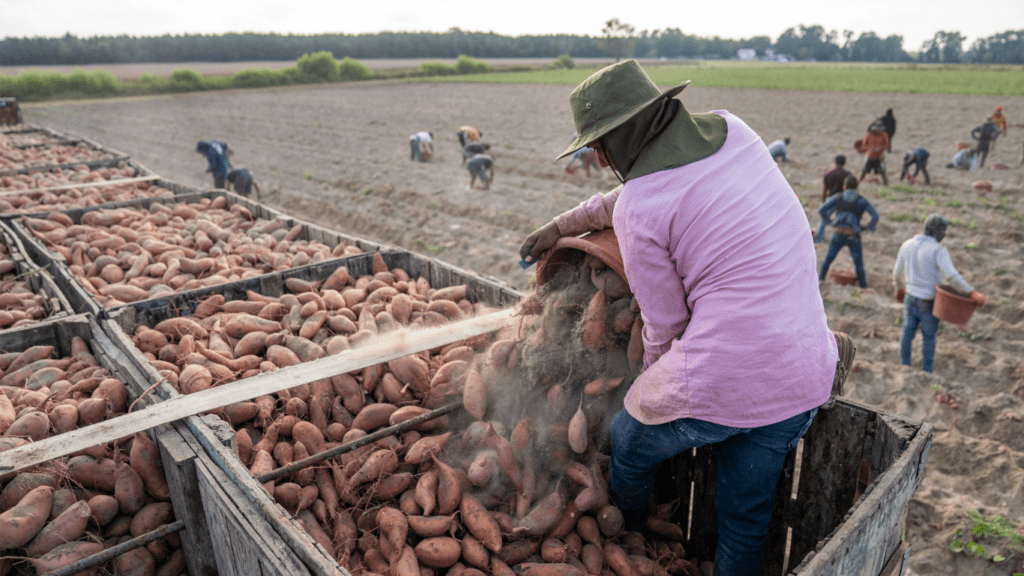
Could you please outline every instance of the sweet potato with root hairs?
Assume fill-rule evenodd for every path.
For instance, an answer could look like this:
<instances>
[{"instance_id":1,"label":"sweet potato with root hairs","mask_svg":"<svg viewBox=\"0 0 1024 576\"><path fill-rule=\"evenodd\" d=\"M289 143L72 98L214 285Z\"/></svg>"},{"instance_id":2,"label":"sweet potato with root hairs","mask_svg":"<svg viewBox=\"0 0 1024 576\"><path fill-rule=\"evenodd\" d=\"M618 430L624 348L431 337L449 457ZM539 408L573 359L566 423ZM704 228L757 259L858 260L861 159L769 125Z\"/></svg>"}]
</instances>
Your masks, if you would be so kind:
<instances>
[{"instance_id":1,"label":"sweet potato with root hairs","mask_svg":"<svg viewBox=\"0 0 1024 576\"><path fill-rule=\"evenodd\" d=\"M678 542L685 542L685 534L682 528L676 523L658 518L650 517L647 521L647 527L650 531L667 539Z\"/></svg>"},{"instance_id":2,"label":"sweet potato with root hairs","mask_svg":"<svg viewBox=\"0 0 1024 576\"><path fill-rule=\"evenodd\" d=\"M606 313L608 298L604 291L599 290L592 298L588 307L584 322L584 327L582 336L584 344L591 350L597 350L603 348L607 345L606 336Z\"/></svg>"},{"instance_id":3,"label":"sweet potato with root hairs","mask_svg":"<svg viewBox=\"0 0 1024 576\"><path fill-rule=\"evenodd\" d=\"M588 573L592 576L598 576L604 567L604 557L600 547L590 543L588 543L583 546L580 554L580 558Z\"/></svg>"},{"instance_id":4,"label":"sweet potato with root hairs","mask_svg":"<svg viewBox=\"0 0 1024 576\"><path fill-rule=\"evenodd\" d=\"M132 468L141 479L146 491L159 500L171 500L171 490L167 483L167 478L164 474L164 465L160 458L160 450L157 446L143 431L136 434L132 443L129 459Z\"/></svg>"},{"instance_id":5,"label":"sweet potato with root hairs","mask_svg":"<svg viewBox=\"0 0 1024 576\"><path fill-rule=\"evenodd\" d=\"M292 511L293 515L296 511L299 503L302 487L296 483L290 482L285 482L274 487L273 498L287 510Z\"/></svg>"},{"instance_id":6,"label":"sweet potato with root hairs","mask_svg":"<svg viewBox=\"0 0 1024 576\"><path fill-rule=\"evenodd\" d=\"M415 478L411 472L398 472L386 476L376 483L367 491L371 498L376 501L384 501L396 498L412 486Z\"/></svg>"},{"instance_id":7,"label":"sweet potato with root hairs","mask_svg":"<svg viewBox=\"0 0 1024 576\"><path fill-rule=\"evenodd\" d=\"M37 559L29 559L38 574L46 574L55 571L81 559L100 553L104 550L103 544L89 541L76 541L61 544Z\"/></svg>"},{"instance_id":8,"label":"sweet potato with root hairs","mask_svg":"<svg viewBox=\"0 0 1024 576\"><path fill-rule=\"evenodd\" d=\"M398 465L398 456L393 450L383 449L372 453L363 465L358 471L349 478L349 486L354 488L364 483L380 478L385 475L394 472Z\"/></svg>"},{"instance_id":9,"label":"sweet potato with root hairs","mask_svg":"<svg viewBox=\"0 0 1024 576\"><path fill-rule=\"evenodd\" d=\"M307 509L298 512L295 517L306 533L310 535L314 541L324 547L325 550L332 550L334 545L330 537L310 511Z\"/></svg>"},{"instance_id":10,"label":"sweet potato with root hairs","mask_svg":"<svg viewBox=\"0 0 1024 576\"><path fill-rule=\"evenodd\" d=\"M164 524L168 523L173 516L173 509L171 503L167 502L156 502L145 506L137 513L133 516L130 526L130 532L134 538L154 530Z\"/></svg>"},{"instance_id":11,"label":"sweet potato with root hairs","mask_svg":"<svg viewBox=\"0 0 1024 576\"><path fill-rule=\"evenodd\" d=\"M5 433L6 436L19 437L23 437L29 439L34 442L44 439L48 436L50 425L50 419L44 412L34 411L25 412L10 425Z\"/></svg>"},{"instance_id":12,"label":"sweet potato with root hairs","mask_svg":"<svg viewBox=\"0 0 1024 576\"><path fill-rule=\"evenodd\" d=\"M22 547L33 539L45 525L50 513L53 490L50 486L41 486L32 490L21 499L16 506L0 514L0 550Z\"/></svg>"},{"instance_id":13,"label":"sweet potato with root hairs","mask_svg":"<svg viewBox=\"0 0 1024 576\"><path fill-rule=\"evenodd\" d=\"M114 492L115 462L110 459L97 460L91 456L74 456L68 461L66 473L70 478L88 488L95 488L109 492Z\"/></svg>"},{"instance_id":14,"label":"sweet potato with root hairs","mask_svg":"<svg viewBox=\"0 0 1024 576\"><path fill-rule=\"evenodd\" d=\"M423 510L423 516L429 516L434 510L437 503L437 491L439 483L440 471L436 466L419 477L414 492L414 498Z\"/></svg>"},{"instance_id":15,"label":"sweet potato with root hairs","mask_svg":"<svg viewBox=\"0 0 1024 576\"><path fill-rule=\"evenodd\" d=\"M153 328L176 340L187 334L191 335L197 339L204 340L208 338L208 331L191 318L185 317L175 317L159 322Z\"/></svg>"},{"instance_id":16,"label":"sweet potato with root hairs","mask_svg":"<svg viewBox=\"0 0 1024 576\"><path fill-rule=\"evenodd\" d=\"M501 531L497 523L482 504L473 496L469 494L463 494L459 508L463 522L471 534L481 542L488 549L495 553L500 552L502 545Z\"/></svg>"},{"instance_id":17,"label":"sweet potato with root hairs","mask_svg":"<svg viewBox=\"0 0 1024 576\"><path fill-rule=\"evenodd\" d=\"M117 379L113 378L104 378L92 394L92 398L104 398L108 401L111 411L115 413L124 413L127 409L127 402L128 398L127 389L124 383Z\"/></svg>"},{"instance_id":18,"label":"sweet potato with root hairs","mask_svg":"<svg viewBox=\"0 0 1024 576\"><path fill-rule=\"evenodd\" d=\"M619 576L640 576L640 572L634 563L620 546L610 542L606 542L603 546L604 557L609 567Z\"/></svg>"},{"instance_id":19,"label":"sweet potato with root hairs","mask_svg":"<svg viewBox=\"0 0 1024 576\"><path fill-rule=\"evenodd\" d=\"M439 460L435 455L430 455L438 470L437 499L437 511L441 514L450 514L460 507L462 492L462 486L458 475L452 467Z\"/></svg>"},{"instance_id":20,"label":"sweet potato with root hairs","mask_svg":"<svg viewBox=\"0 0 1024 576\"><path fill-rule=\"evenodd\" d=\"M387 364L390 371L397 377L399 381L415 390L420 396L429 391L431 379L429 373L429 367L423 359L416 355L410 355L389 361Z\"/></svg>"},{"instance_id":21,"label":"sweet potato with root hairs","mask_svg":"<svg viewBox=\"0 0 1024 576\"><path fill-rule=\"evenodd\" d=\"M542 536L552 528L559 519L564 508L562 496L557 492L553 492L540 502L524 517L519 522L519 527L525 529L526 533L531 536L538 537Z\"/></svg>"},{"instance_id":22,"label":"sweet potato with root hairs","mask_svg":"<svg viewBox=\"0 0 1024 576\"><path fill-rule=\"evenodd\" d=\"M437 569L447 569L454 565L462 555L462 548L458 540L450 537L439 536L426 538L418 543L415 548L416 558L426 566Z\"/></svg>"},{"instance_id":23,"label":"sweet potato with root hairs","mask_svg":"<svg viewBox=\"0 0 1024 576\"><path fill-rule=\"evenodd\" d=\"M352 427L363 431L370 432L388 424L390 417L399 407L386 403L376 403L367 405L355 416Z\"/></svg>"},{"instance_id":24,"label":"sweet potato with root hairs","mask_svg":"<svg viewBox=\"0 0 1024 576\"><path fill-rule=\"evenodd\" d=\"M522 576L585 576L585 572L572 564L566 563L522 563L522 569L519 574Z\"/></svg>"},{"instance_id":25,"label":"sweet potato with root hairs","mask_svg":"<svg viewBox=\"0 0 1024 576\"><path fill-rule=\"evenodd\" d=\"M77 540L85 531L88 521L92 518L90 506L85 501L78 501L61 513L58 517L47 524L42 529L26 547L26 553L31 557L39 557L63 543Z\"/></svg>"},{"instance_id":26,"label":"sweet potato with root hairs","mask_svg":"<svg viewBox=\"0 0 1024 576\"><path fill-rule=\"evenodd\" d=\"M116 499L108 495L102 494L91 497L87 503L89 505L91 517L100 528L104 527L120 514L120 509Z\"/></svg>"},{"instance_id":27,"label":"sweet potato with root hairs","mask_svg":"<svg viewBox=\"0 0 1024 576\"><path fill-rule=\"evenodd\" d=\"M496 557L505 564L510 566L518 564L524 561L539 552L539 542L531 539L526 539L505 544L500 552L496 554Z\"/></svg>"},{"instance_id":28,"label":"sweet potato with root hairs","mask_svg":"<svg viewBox=\"0 0 1024 576\"><path fill-rule=\"evenodd\" d=\"M5 486L0 496L0 512L4 512L15 506L28 494L37 488L44 486L48 486L56 490L57 488L57 482L51 474L40 472L21 472L14 476L12 480Z\"/></svg>"},{"instance_id":29,"label":"sweet potato with root hairs","mask_svg":"<svg viewBox=\"0 0 1024 576\"><path fill-rule=\"evenodd\" d=\"M418 440L409 448L404 457L405 462L411 464L420 464L426 461L433 454L439 453L443 448L451 436L451 431L443 434L434 436L426 436Z\"/></svg>"},{"instance_id":30,"label":"sweet potato with root hairs","mask_svg":"<svg viewBox=\"0 0 1024 576\"><path fill-rule=\"evenodd\" d=\"M50 357L54 350L54 346L34 346L29 348L16 357L4 371L5 374L11 374L19 370L24 367L39 361Z\"/></svg>"},{"instance_id":31,"label":"sweet potato with root hairs","mask_svg":"<svg viewBox=\"0 0 1024 576\"><path fill-rule=\"evenodd\" d=\"M518 466L516 462L514 453L508 441L496 432L493 425L489 424L486 441L497 453L499 466L514 486L517 492L522 491L523 487L521 474Z\"/></svg>"},{"instance_id":32,"label":"sweet potato with root hairs","mask_svg":"<svg viewBox=\"0 0 1024 576\"><path fill-rule=\"evenodd\" d=\"M386 554L387 559L392 563L396 562L404 547L409 528L408 522L405 515L397 509L385 507L377 514L376 519L377 526L380 530L381 537L388 542L390 554Z\"/></svg>"},{"instance_id":33,"label":"sweet potato with root hairs","mask_svg":"<svg viewBox=\"0 0 1024 576\"><path fill-rule=\"evenodd\" d=\"M389 416L389 425L394 426L406 421L423 415L430 411L426 408L420 406L408 405L399 408ZM430 431L447 426L447 419L442 416L419 424L413 429L419 431Z\"/></svg>"}]
</instances>

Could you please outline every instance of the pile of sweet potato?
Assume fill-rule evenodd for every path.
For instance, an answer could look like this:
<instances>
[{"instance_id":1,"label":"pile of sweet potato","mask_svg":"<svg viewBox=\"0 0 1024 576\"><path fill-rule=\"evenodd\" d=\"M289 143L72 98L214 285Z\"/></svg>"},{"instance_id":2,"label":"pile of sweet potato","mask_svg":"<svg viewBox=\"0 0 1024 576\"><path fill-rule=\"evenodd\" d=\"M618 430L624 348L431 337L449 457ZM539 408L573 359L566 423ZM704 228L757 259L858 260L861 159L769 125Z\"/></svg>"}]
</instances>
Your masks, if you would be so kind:
<instances>
[{"instance_id":1,"label":"pile of sweet potato","mask_svg":"<svg viewBox=\"0 0 1024 576\"><path fill-rule=\"evenodd\" d=\"M170 190L153 185L148 181L142 181L94 186L89 184L132 178L137 175L136 169L122 161L117 167L99 168L92 170L82 163L67 170L57 167L44 171L0 177L0 191L38 190L24 194L0 196L0 212L42 212L54 209L62 210L153 197L170 197L174 195ZM52 190L39 190L49 188L60 187L73 184L81 184L77 187Z\"/></svg>"},{"instance_id":2,"label":"pile of sweet potato","mask_svg":"<svg viewBox=\"0 0 1024 576\"><path fill-rule=\"evenodd\" d=\"M50 250L62 256L85 289L92 293L104 308L157 296L251 278L262 274L320 262L336 257L361 253L359 248L341 243L333 248L316 241L297 240L303 229L301 224L286 230L280 220L255 219L243 205L228 205L227 197L220 196L213 199L205 198L193 203L166 204L153 203L148 210L129 208L99 210L85 213L77 225L64 213L53 212L46 218L24 218L20 221Z\"/></svg>"},{"instance_id":3,"label":"pile of sweet potato","mask_svg":"<svg viewBox=\"0 0 1024 576\"><path fill-rule=\"evenodd\" d=\"M623 381L631 377L627 349L639 317L630 307L631 295L594 266L594 277L600 284L566 295L553 291L533 296L521 304L519 317L495 335L485 335L225 408L218 414L235 427L239 456L255 477L462 398L466 410L457 417L441 417L263 486L314 538L353 574L398 574L404 576L514 574L512 567L542 576L701 574L685 557L682 529L666 520L671 510L662 508L648 526L662 537L654 542L623 530L622 514L609 501L605 473L607 458L597 451L602 428ZM318 286L292 282L289 294L275 300L250 293L249 301L226 302L215 296L197 306L193 317L175 318L135 332L134 341L168 380L186 394L218 383L333 354L403 326L453 321L484 308L465 300L465 286L436 290L379 260L373 275L352 279L343 268ZM576 316L564 336L596 357L611 356L621 360L592 362L591 372L557 378L539 382L529 376L531 355L556 345L552 336L564 323L548 320L570 314Z\"/></svg>"},{"instance_id":4,"label":"pile of sweet potato","mask_svg":"<svg viewBox=\"0 0 1024 576\"><path fill-rule=\"evenodd\" d=\"M144 432L108 445L97 446L14 475L0 476L0 576L10 575L22 558L41 575L173 521L173 511L158 448ZM129 399L125 385L100 366L82 338L74 337L70 358L52 358L53 346L36 346L19 353L0 354L0 452L26 444L126 413ZM107 568L115 573L169 576L183 573L185 566L179 536L173 534L118 557Z\"/></svg>"},{"instance_id":5,"label":"pile of sweet potato","mask_svg":"<svg viewBox=\"0 0 1024 576\"><path fill-rule=\"evenodd\" d=\"M48 317L55 311L49 310L46 300L43 295L33 293L27 277L18 275L15 262L11 255L7 246L0 241L0 330L32 324Z\"/></svg>"},{"instance_id":6,"label":"pile of sweet potato","mask_svg":"<svg viewBox=\"0 0 1024 576\"><path fill-rule=\"evenodd\" d=\"M85 162L114 158L113 154L84 143L65 145L61 144L44 147L12 148L13 147L0 148L0 170L15 170L24 168Z\"/></svg>"}]
</instances>

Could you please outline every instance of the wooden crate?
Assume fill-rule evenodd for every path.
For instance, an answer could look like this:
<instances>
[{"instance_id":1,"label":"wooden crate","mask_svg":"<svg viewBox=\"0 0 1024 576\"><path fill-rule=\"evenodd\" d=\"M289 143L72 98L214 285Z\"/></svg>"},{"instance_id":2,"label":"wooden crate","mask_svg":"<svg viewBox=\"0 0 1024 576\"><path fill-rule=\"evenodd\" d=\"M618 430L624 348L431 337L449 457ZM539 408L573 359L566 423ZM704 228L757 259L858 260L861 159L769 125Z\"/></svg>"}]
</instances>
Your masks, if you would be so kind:
<instances>
[{"instance_id":1,"label":"wooden crate","mask_svg":"<svg viewBox=\"0 0 1024 576\"><path fill-rule=\"evenodd\" d=\"M103 209L132 208L148 208L154 204L192 203L204 198L227 197L228 205L241 204L256 218L271 220L279 219L287 229L300 224L303 228L297 240L319 241L333 248L339 244L357 247L365 253L394 249L371 241L332 231L297 220L281 212L233 193L225 191L212 191L202 192L160 179L155 184L179 194L173 197L155 197L61 211L78 224L86 213ZM63 256L46 248L22 223L16 220L7 220L8 224L24 247L26 253L32 261L48 270L71 304L76 313L90 313L99 315L104 312L99 303L71 272ZM332 265L337 268L338 258L313 266ZM29 215L42 218L48 213Z\"/></svg>"},{"instance_id":2,"label":"wooden crate","mask_svg":"<svg viewBox=\"0 0 1024 576\"><path fill-rule=\"evenodd\" d=\"M275 503L238 459L226 435L219 434L209 418L192 417L184 421L214 463L203 469L196 465L203 509L216 512L216 517L208 519L208 528L215 545L218 567L223 576L247 576L257 564L261 574L349 575L347 571L335 562L330 552L317 545L280 506ZM277 296L285 292L284 282L287 278L324 279L340 265L345 265L354 277L371 273L373 254L353 255L341 262L329 262L310 267L281 272L259 278L132 304L110 310L103 324L108 334L125 357L131 357L131 369L155 384L161 377L134 346L128 337L140 325L152 326L166 318L191 314L196 304L213 294L220 293L228 300L244 298L247 290ZM436 288L467 283L467 299L506 307L516 302L524 295L498 283L441 262L405 252L381 252L382 257L389 268L403 268L412 278L423 276ZM164 398L178 397L177 393L168 385L162 384L155 390Z\"/></svg>"},{"instance_id":3,"label":"wooden crate","mask_svg":"<svg viewBox=\"0 0 1024 576\"><path fill-rule=\"evenodd\" d=\"M880 576L891 560L903 564L902 534L905 514L913 493L923 478L924 465L932 437L932 425L916 422L854 402L840 399L833 408L820 411L797 450L790 453L778 484L762 576L802 576L849 575ZM665 463L659 468L654 497L660 502L681 501L672 519L687 532L686 550L702 558L712 558L718 538L712 494L715 475L711 448L699 448ZM797 453L801 454L798 468Z\"/></svg>"},{"instance_id":4,"label":"wooden crate","mask_svg":"<svg viewBox=\"0 0 1024 576\"><path fill-rule=\"evenodd\" d=\"M210 461L191 432L183 425L175 422L175 426L164 426L148 431L160 448L163 465L171 491L171 500L176 518L185 521L185 528L179 533L190 573L196 575L217 574L216 564L209 554L211 546L205 515L201 504L196 476L197 460ZM0 332L0 350L7 352L22 351L36 345L50 345L55 347L55 354L59 356L71 356L71 340L76 336L84 338L100 364L127 385L130 398L135 401L150 385L143 385L129 358L108 338L105 331L94 316L82 314ZM136 405L141 410L160 399L146 394Z\"/></svg>"},{"instance_id":5,"label":"wooden crate","mask_svg":"<svg viewBox=\"0 0 1024 576\"><path fill-rule=\"evenodd\" d=\"M24 248L16 236L7 226L0 222L0 240L8 249L15 263L17 275L24 275L33 293L43 295L48 316L43 320L52 320L73 314L73 308L49 272L35 265L27 256Z\"/></svg>"}]
</instances>

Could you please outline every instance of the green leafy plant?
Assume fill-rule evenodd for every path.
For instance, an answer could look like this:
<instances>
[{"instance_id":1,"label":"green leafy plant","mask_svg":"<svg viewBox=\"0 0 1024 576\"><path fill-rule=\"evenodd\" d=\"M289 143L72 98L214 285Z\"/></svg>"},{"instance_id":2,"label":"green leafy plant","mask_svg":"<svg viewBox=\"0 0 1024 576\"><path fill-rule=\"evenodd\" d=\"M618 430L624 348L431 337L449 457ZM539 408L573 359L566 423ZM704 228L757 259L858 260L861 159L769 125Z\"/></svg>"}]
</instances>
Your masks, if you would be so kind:
<instances>
[{"instance_id":1,"label":"green leafy plant","mask_svg":"<svg viewBox=\"0 0 1024 576\"><path fill-rule=\"evenodd\" d=\"M1007 270L1004 268L997 268L993 271L993 275L998 276L1000 276L1007 273Z\"/></svg>"},{"instance_id":2,"label":"green leafy plant","mask_svg":"<svg viewBox=\"0 0 1024 576\"><path fill-rule=\"evenodd\" d=\"M974 230L978 229L979 227L977 220L977 218L972 218L972 219L969 225L969 229Z\"/></svg>"},{"instance_id":3,"label":"green leafy plant","mask_svg":"<svg viewBox=\"0 0 1024 576\"><path fill-rule=\"evenodd\" d=\"M302 177L306 180L311 180L311 174L309 170L307 168L305 171L304 169L303 175Z\"/></svg>"},{"instance_id":4,"label":"green leafy plant","mask_svg":"<svg viewBox=\"0 0 1024 576\"><path fill-rule=\"evenodd\" d=\"M970 534L965 534L961 528L956 531L956 538L950 543L949 548L953 553L962 553L998 563L1008 560L1018 553L1024 553L1024 535L1010 523L1007 518L996 515L985 517L977 510L973 510L968 513L968 517L974 524Z\"/></svg>"},{"instance_id":5,"label":"green leafy plant","mask_svg":"<svg viewBox=\"0 0 1024 576\"><path fill-rule=\"evenodd\" d=\"M978 244L975 242L970 242L964 245L965 249L969 250L973 250L978 248Z\"/></svg>"}]
</instances>

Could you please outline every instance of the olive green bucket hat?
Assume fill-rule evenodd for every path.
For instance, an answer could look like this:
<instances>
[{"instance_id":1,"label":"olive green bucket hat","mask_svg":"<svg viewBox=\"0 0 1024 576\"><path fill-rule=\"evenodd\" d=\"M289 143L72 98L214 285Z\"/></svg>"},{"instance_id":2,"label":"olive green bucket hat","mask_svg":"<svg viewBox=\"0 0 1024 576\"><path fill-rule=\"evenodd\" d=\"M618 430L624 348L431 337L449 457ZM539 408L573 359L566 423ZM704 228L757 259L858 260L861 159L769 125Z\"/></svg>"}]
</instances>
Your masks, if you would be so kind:
<instances>
[{"instance_id":1,"label":"olive green bucket hat","mask_svg":"<svg viewBox=\"0 0 1024 576\"><path fill-rule=\"evenodd\" d=\"M662 92L654 83L636 60L630 59L606 67L593 74L571 93L569 99L578 136L555 160L563 158L612 131L661 98L671 98L677 95L689 84L689 80L678 86Z\"/></svg>"}]
</instances>

